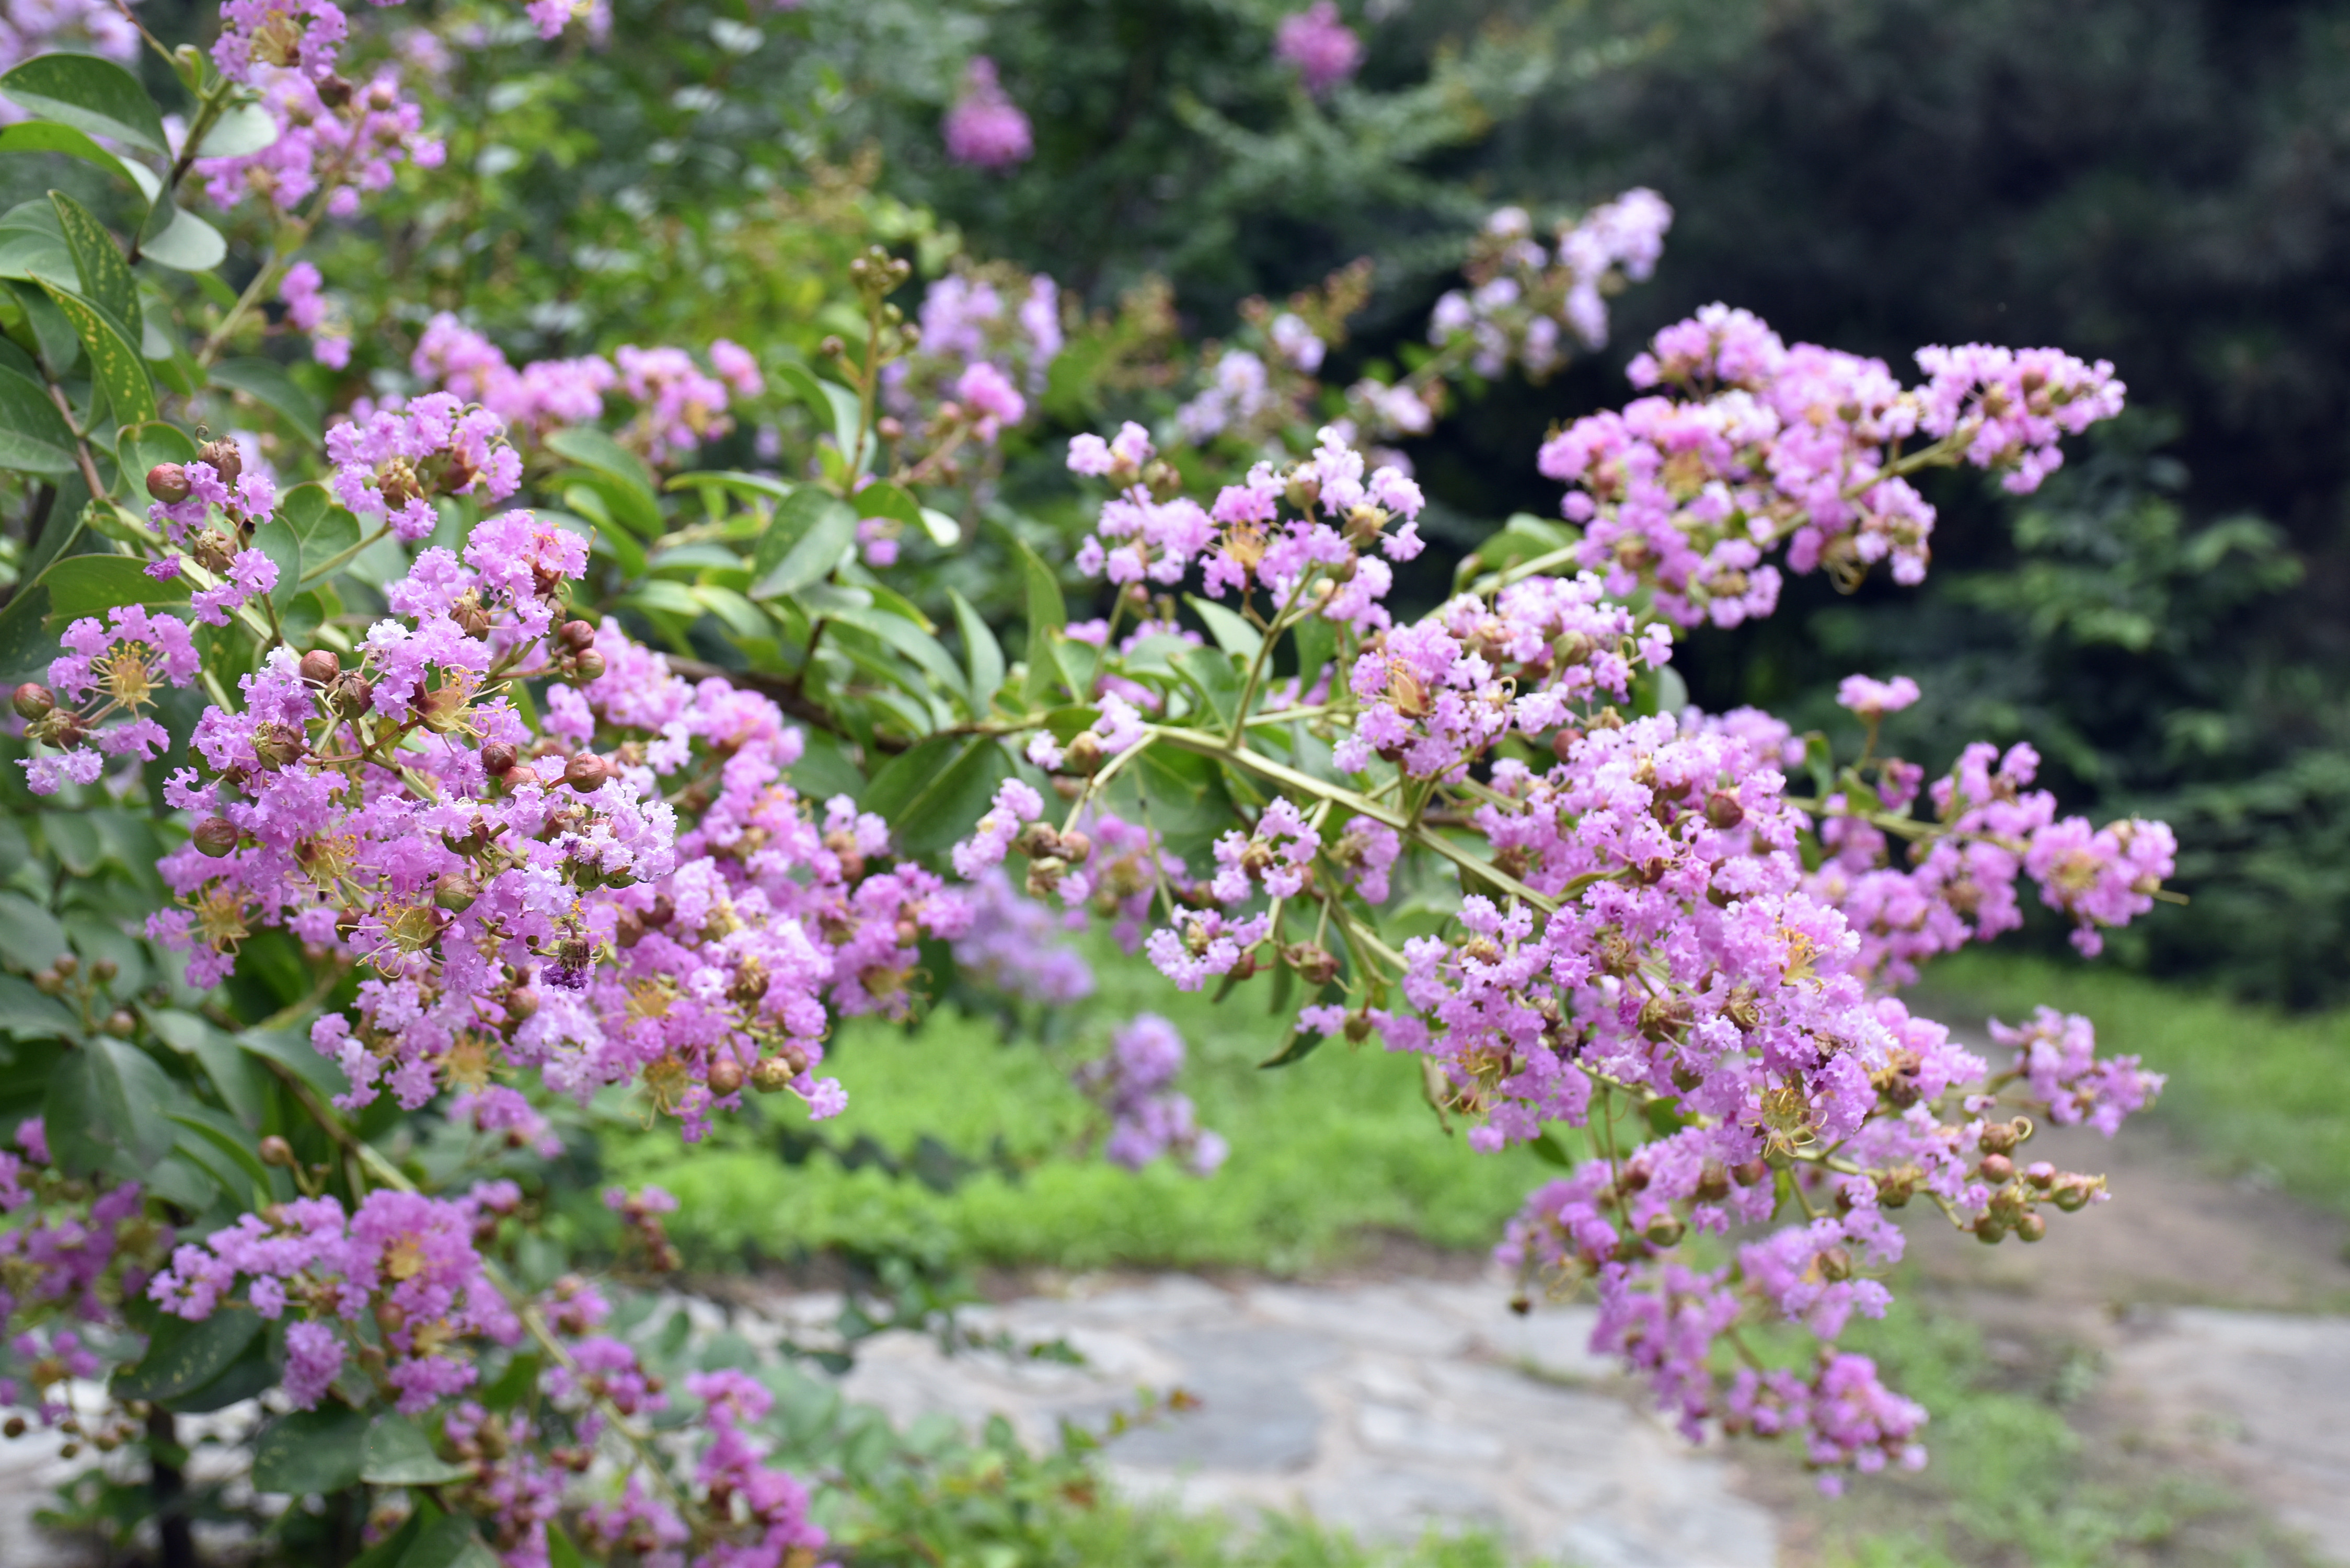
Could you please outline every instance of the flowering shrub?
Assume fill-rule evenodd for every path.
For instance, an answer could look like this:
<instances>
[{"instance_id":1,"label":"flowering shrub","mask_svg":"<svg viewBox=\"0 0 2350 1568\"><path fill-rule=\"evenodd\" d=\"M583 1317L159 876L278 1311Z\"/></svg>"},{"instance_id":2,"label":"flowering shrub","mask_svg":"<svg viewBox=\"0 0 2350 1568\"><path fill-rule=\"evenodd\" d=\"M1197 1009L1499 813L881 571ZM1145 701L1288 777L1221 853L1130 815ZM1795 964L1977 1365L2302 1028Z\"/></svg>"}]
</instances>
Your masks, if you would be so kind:
<instances>
[{"instance_id":1,"label":"flowering shrub","mask_svg":"<svg viewBox=\"0 0 2350 1568\"><path fill-rule=\"evenodd\" d=\"M1387 440L1427 428L1459 378L1544 373L1607 334L1606 298L1654 267L1670 209L1634 191L1535 239L1515 210L1486 226L1412 376L1326 395L1316 378L1365 280L1257 309L1161 424L1076 434L1065 464L1092 521L1066 580L993 502L992 454L1033 426L1070 329L1052 280L965 266L906 314L911 264L877 245L854 261L822 368L724 338L515 363L452 313L411 311L410 396L372 388L311 433L278 383L220 358L268 334L267 297L329 369L347 359L307 237L437 153L388 75L362 91L337 74L348 19L325 1L234 3L213 52L167 55L196 106L175 143L133 77L95 56L36 57L0 88L107 168L152 207L133 235L165 266L205 274L225 244L172 192L192 169L224 204L259 196L276 242L241 296L136 279L123 241L62 193L10 215L46 241L0 324L9 470L43 487L38 552L2 612L20 777L50 846L110 834L125 897L72 904L62 876L0 895L0 940L40 1073L0 1169L1 1400L79 1445L150 1441L161 1497L175 1415L265 1398L252 1484L265 1495L373 1493L364 1533L404 1562L609 1560L810 1567L858 1530L777 1463L779 1382L624 1331L622 1308L564 1255L548 1170L592 1103L673 1122L688 1143L762 1096L819 1121L846 1104L824 1062L836 1019L914 1016L958 965L972 981L1048 1004L1085 994L1092 976L1045 933L1099 921L1180 989L1258 987L1294 1023L1276 1066L1340 1037L1413 1058L1435 1121L1484 1151L1530 1142L1569 1168L1530 1199L1500 1246L1527 1295L1591 1290L1601 1345L1640 1372L1686 1430L1792 1437L1831 1487L1850 1470L1922 1462L1921 1412L1834 1344L1853 1313L1881 1314L1910 1204L1993 1243L2103 1199L2102 1179L2031 1158L2034 1116L2112 1131L2161 1086L2134 1058L2100 1058L2085 1022L2043 1012L1981 1057L1893 995L1926 959L2018 925L2026 879L2087 953L2160 897L2175 847L2161 824L2060 817L2028 748L1972 747L1937 782L1875 740L1917 685L1857 674L1843 689L1870 742L1846 762L1763 712L1702 713L1667 698L1679 636L1773 611L1781 570L1922 575L1935 514L1910 475L1967 465L2028 493L2124 394L2111 369L2052 350L1921 348L1921 385L1717 306L1660 333L1631 369L1641 398L1561 430L1527 459L1565 486L1561 523L1518 522L1461 562L1451 596L1423 614L1395 600L1428 498ZM1227 1151L1176 1088L1183 1042L1145 1013L1076 1075L1107 1119L1107 1157L1212 1173ZM1023 609L1018 658L961 590L922 590L914 566L971 550L986 524ZM1029 131L981 60L947 133L966 162L1016 162ZM1319 92L1353 69L1355 42L1319 5L1278 46ZM674 1269L652 1191L609 1194L625 1270ZM164 389L201 409L270 408L267 452L160 419ZM772 467L703 466L713 445L754 421ZM1808 1330L1818 1355L1772 1361L1756 1329ZM530 26L557 35L571 9L532 5Z\"/></svg>"}]
</instances>

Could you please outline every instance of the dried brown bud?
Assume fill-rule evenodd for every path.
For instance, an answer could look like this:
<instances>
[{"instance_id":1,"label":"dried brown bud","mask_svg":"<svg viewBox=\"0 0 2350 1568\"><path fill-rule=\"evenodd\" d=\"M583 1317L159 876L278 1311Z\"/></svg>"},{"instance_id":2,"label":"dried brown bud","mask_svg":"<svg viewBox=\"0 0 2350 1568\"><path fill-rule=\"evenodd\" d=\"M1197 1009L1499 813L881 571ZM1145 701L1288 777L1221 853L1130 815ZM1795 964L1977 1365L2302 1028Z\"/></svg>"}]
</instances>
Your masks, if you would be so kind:
<instances>
[{"instance_id":1,"label":"dried brown bud","mask_svg":"<svg viewBox=\"0 0 2350 1568\"><path fill-rule=\"evenodd\" d=\"M330 649L315 649L302 655L298 664L299 674L307 684L322 688L335 680L340 673L339 657Z\"/></svg>"},{"instance_id":2,"label":"dried brown bud","mask_svg":"<svg viewBox=\"0 0 2350 1568\"><path fill-rule=\"evenodd\" d=\"M224 857L234 852L238 846L239 833L234 824L221 816L212 816L200 821L192 833L192 839L198 850L208 857L216 858Z\"/></svg>"},{"instance_id":3,"label":"dried brown bud","mask_svg":"<svg viewBox=\"0 0 2350 1568\"><path fill-rule=\"evenodd\" d=\"M558 638L574 653L591 648L596 641L597 630L592 624L581 619L565 621L558 628Z\"/></svg>"},{"instance_id":4,"label":"dried brown bud","mask_svg":"<svg viewBox=\"0 0 2350 1568\"><path fill-rule=\"evenodd\" d=\"M616 918L615 942L621 949L631 949L643 940L647 930L643 918L637 910L623 909Z\"/></svg>"},{"instance_id":5,"label":"dried brown bud","mask_svg":"<svg viewBox=\"0 0 2350 1568\"><path fill-rule=\"evenodd\" d=\"M1743 807L1733 794L1726 790L1716 790L1708 796L1705 807L1706 819L1715 829L1725 832L1736 827L1742 822L1744 815Z\"/></svg>"},{"instance_id":6,"label":"dried brown bud","mask_svg":"<svg viewBox=\"0 0 2350 1568\"><path fill-rule=\"evenodd\" d=\"M785 1091L799 1073L781 1055L763 1057L750 1072L750 1082L755 1090L764 1095Z\"/></svg>"},{"instance_id":7,"label":"dried brown bud","mask_svg":"<svg viewBox=\"0 0 2350 1568\"><path fill-rule=\"evenodd\" d=\"M1039 821L1027 824L1016 837L1014 846L1024 856L1033 858L1055 856L1058 849L1058 833L1047 823Z\"/></svg>"},{"instance_id":8,"label":"dried brown bud","mask_svg":"<svg viewBox=\"0 0 2350 1568\"><path fill-rule=\"evenodd\" d=\"M289 1142L283 1137L270 1134L260 1140L257 1148L258 1157L265 1165L290 1169L296 1165L296 1157Z\"/></svg>"},{"instance_id":9,"label":"dried brown bud","mask_svg":"<svg viewBox=\"0 0 2350 1568\"><path fill-rule=\"evenodd\" d=\"M267 722L257 728L253 742L256 755L265 768L276 771L298 761L307 751L306 739L298 729L282 722Z\"/></svg>"},{"instance_id":10,"label":"dried brown bud","mask_svg":"<svg viewBox=\"0 0 2350 1568\"><path fill-rule=\"evenodd\" d=\"M225 487L234 488L244 471L241 450L234 441L224 439L206 441L200 447L198 458L213 468L221 483Z\"/></svg>"},{"instance_id":11,"label":"dried brown bud","mask_svg":"<svg viewBox=\"0 0 2350 1568\"><path fill-rule=\"evenodd\" d=\"M175 504L187 500L192 492L192 486L183 466L176 462L164 462L152 466L146 476L146 487L152 499L166 504Z\"/></svg>"},{"instance_id":12,"label":"dried brown bud","mask_svg":"<svg viewBox=\"0 0 2350 1568\"><path fill-rule=\"evenodd\" d=\"M1317 987L1328 983L1337 973L1338 961L1328 950L1315 943L1306 941L1291 944L1282 951L1283 960L1308 983Z\"/></svg>"},{"instance_id":13,"label":"dried brown bud","mask_svg":"<svg viewBox=\"0 0 2350 1568\"><path fill-rule=\"evenodd\" d=\"M18 717L29 722L45 719L57 709L55 694L46 686L37 682L26 682L16 687L12 694L12 708Z\"/></svg>"},{"instance_id":14,"label":"dried brown bud","mask_svg":"<svg viewBox=\"0 0 2350 1568\"><path fill-rule=\"evenodd\" d=\"M328 707L338 715L346 718L355 717L368 711L371 704L372 693L371 681L355 672L343 674L328 691Z\"/></svg>"},{"instance_id":15,"label":"dried brown bud","mask_svg":"<svg viewBox=\"0 0 2350 1568\"><path fill-rule=\"evenodd\" d=\"M564 782L576 791L588 794L599 788L609 775L610 769L604 760L591 753L582 753L570 759L564 771Z\"/></svg>"},{"instance_id":16,"label":"dried brown bud","mask_svg":"<svg viewBox=\"0 0 2350 1568\"><path fill-rule=\"evenodd\" d=\"M710 1064L706 1076L707 1086L713 1095L723 1096L738 1093L745 1080L744 1071L740 1063L731 1056L720 1056Z\"/></svg>"},{"instance_id":17,"label":"dried brown bud","mask_svg":"<svg viewBox=\"0 0 2350 1568\"><path fill-rule=\"evenodd\" d=\"M494 778L501 776L519 760L517 749L510 743L494 742L482 746L479 756L485 774Z\"/></svg>"},{"instance_id":18,"label":"dried brown bud","mask_svg":"<svg viewBox=\"0 0 2350 1568\"><path fill-rule=\"evenodd\" d=\"M1082 832L1073 829L1059 835L1059 852L1062 857L1073 866L1081 865L1088 858L1091 847L1089 837Z\"/></svg>"}]
</instances>

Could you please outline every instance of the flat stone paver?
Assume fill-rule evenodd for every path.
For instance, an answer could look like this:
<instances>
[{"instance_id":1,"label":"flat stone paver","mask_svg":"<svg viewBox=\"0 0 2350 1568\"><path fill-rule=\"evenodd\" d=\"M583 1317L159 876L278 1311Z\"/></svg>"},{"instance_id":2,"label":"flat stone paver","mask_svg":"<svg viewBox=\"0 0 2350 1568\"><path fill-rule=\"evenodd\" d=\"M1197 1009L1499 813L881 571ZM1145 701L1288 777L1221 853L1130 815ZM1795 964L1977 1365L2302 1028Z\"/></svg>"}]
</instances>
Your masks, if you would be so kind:
<instances>
[{"instance_id":1,"label":"flat stone paver","mask_svg":"<svg viewBox=\"0 0 2350 1568\"><path fill-rule=\"evenodd\" d=\"M1087 1358L1083 1367L981 1350L945 1355L929 1336L895 1333L864 1344L842 1391L901 1420L941 1412L972 1425L1001 1413L1032 1443L1050 1443L1064 1418L1099 1427L1145 1388L1191 1394L1199 1408L1159 1417L1107 1444L1108 1473L1128 1494L1198 1509L1303 1511L1369 1541L1414 1541L1430 1530L1491 1530L1525 1556L1597 1568L1771 1568L1778 1538L1773 1517L1732 1490L1733 1467L1718 1454L1696 1449L1641 1410L1638 1394L1584 1348L1593 1322L1589 1308L1511 1314L1503 1285L1409 1280L1347 1287L1260 1285L1229 1290L1174 1274L1142 1284L1104 1284L970 1312L968 1326L1024 1345L1063 1339Z\"/></svg>"}]
</instances>

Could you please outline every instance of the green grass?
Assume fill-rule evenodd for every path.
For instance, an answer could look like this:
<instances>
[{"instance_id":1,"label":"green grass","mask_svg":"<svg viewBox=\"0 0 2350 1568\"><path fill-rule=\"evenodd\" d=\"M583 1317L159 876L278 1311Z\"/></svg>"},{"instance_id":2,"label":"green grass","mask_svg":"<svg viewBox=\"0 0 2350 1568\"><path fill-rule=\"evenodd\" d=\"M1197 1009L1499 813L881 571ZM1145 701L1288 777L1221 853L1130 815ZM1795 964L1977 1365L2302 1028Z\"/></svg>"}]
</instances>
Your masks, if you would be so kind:
<instances>
[{"instance_id":1,"label":"green grass","mask_svg":"<svg viewBox=\"0 0 2350 1568\"><path fill-rule=\"evenodd\" d=\"M1278 1047L1280 1024L1264 1014L1260 985L1219 1006L1206 994L1177 994L1153 971L1112 951L1094 953L1100 992L1053 1024L1061 1044L1003 1041L993 1020L942 1011L912 1033L875 1023L844 1027L827 1065L850 1091L849 1111L823 1129L837 1147L865 1137L902 1158L927 1135L957 1155L983 1161L998 1149L1015 1174L983 1168L944 1192L869 1165L853 1171L821 1155L792 1167L778 1159L773 1136L735 1126L687 1150L668 1128L608 1137L606 1160L622 1180L660 1182L682 1200L671 1233L705 1262L758 1253L777 1258L838 1248L867 1256L898 1251L938 1262L1089 1269L1114 1266L1234 1266L1288 1273L1334 1262L1375 1231L1401 1232L1441 1248L1482 1249L1549 1168L1523 1150L1482 1157L1442 1131L1420 1095L1415 1060L1336 1042L1281 1070L1254 1065ZM1169 1016L1184 1033L1191 1057L1180 1086L1194 1099L1201 1123L1229 1138L1232 1154L1216 1176L1194 1179L1163 1162L1137 1175L1073 1154L1084 1147L1091 1108L1067 1084L1069 1066L1101 1049L1113 1024L1145 1009ZM783 1120L801 1121L795 1106L770 1101Z\"/></svg>"},{"instance_id":2,"label":"green grass","mask_svg":"<svg viewBox=\"0 0 2350 1568\"><path fill-rule=\"evenodd\" d=\"M2090 964L1965 954L1937 966L1927 977L1931 997L1963 999L1963 1005L1925 1005L1932 1015L1978 1027L1986 1013L2013 1023L2042 1003L2090 1017L2105 1052L2136 1054L2169 1081L2155 1114L2180 1131L2190 1144L2224 1164L2266 1172L2294 1195L2340 1212L2350 1212L2350 1012L2291 1016L2229 998Z\"/></svg>"}]
</instances>

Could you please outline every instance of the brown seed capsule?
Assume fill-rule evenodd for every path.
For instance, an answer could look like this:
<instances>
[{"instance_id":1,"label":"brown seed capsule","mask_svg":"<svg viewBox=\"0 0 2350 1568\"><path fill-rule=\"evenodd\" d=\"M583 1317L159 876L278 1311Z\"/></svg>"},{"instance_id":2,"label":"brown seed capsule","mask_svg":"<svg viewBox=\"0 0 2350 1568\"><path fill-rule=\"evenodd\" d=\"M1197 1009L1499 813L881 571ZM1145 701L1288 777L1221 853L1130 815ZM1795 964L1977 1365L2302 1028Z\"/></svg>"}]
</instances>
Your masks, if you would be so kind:
<instances>
[{"instance_id":1,"label":"brown seed capsule","mask_svg":"<svg viewBox=\"0 0 2350 1568\"><path fill-rule=\"evenodd\" d=\"M57 708L55 695L47 687L37 682L26 682L16 687L12 693L12 708L18 717L29 722L38 722L49 716Z\"/></svg>"},{"instance_id":2,"label":"brown seed capsule","mask_svg":"<svg viewBox=\"0 0 2350 1568\"><path fill-rule=\"evenodd\" d=\"M1062 857L1073 866L1083 864L1090 855L1090 840L1084 833L1073 829L1059 836L1059 852Z\"/></svg>"},{"instance_id":3,"label":"brown seed capsule","mask_svg":"<svg viewBox=\"0 0 2350 1568\"><path fill-rule=\"evenodd\" d=\"M1769 1179L1771 1176L1771 1168L1768 1162L1762 1159L1755 1159L1742 1163L1733 1168L1731 1174L1739 1185L1745 1187L1752 1187Z\"/></svg>"},{"instance_id":4,"label":"brown seed capsule","mask_svg":"<svg viewBox=\"0 0 2350 1568\"><path fill-rule=\"evenodd\" d=\"M265 767L275 772L299 760L307 750L306 739L299 729L281 722L270 722L257 727L253 742L255 754Z\"/></svg>"},{"instance_id":5,"label":"brown seed capsule","mask_svg":"<svg viewBox=\"0 0 2350 1568\"><path fill-rule=\"evenodd\" d=\"M239 830L224 817L212 816L200 821L192 831L192 840L201 853L214 858L225 857L236 849L239 838Z\"/></svg>"},{"instance_id":6,"label":"brown seed capsule","mask_svg":"<svg viewBox=\"0 0 2350 1568\"><path fill-rule=\"evenodd\" d=\"M557 635L564 645L575 653L586 649L594 644L597 635L596 628L592 624L581 619L565 621L557 629Z\"/></svg>"},{"instance_id":7,"label":"brown seed capsule","mask_svg":"<svg viewBox=\"0 0 2350 1568\"><path fill-rule=\"evenodd\" d=\"M519 760L517 749L510 743L493 742L482 747L479 756L485 774L494 778L501 776Z\"/></svg>"},{"instance_id":8,"label":"brown seed capsule","mask_svg":"<svg viewBox=\"0 0 2350 1568\"><path fill-rule=\"evenodd\" d=\"M2012 1150L2017 1141L2015 1130L2012 1124L1991 1122L1984 1127L1980 1136L1980 1146L1988 1154L2007 1154Z\"/></svg>"},{"instance_id":9,"label":"brown seed capsule","mask_svg":"<svg viewBox=\"0 0 2350 1568\"><path fill-rule=\"evenodd\" d=\"M287 1169L295 1168L296 1157L289 1142L283 1137L270 1134L260 1140L256 1148L259 1158L265 1165Z\"/></svg>"},{"instance_id":10,"label":"brown seed capsule","mask_svg":"<svg viewBox=\"0 0 2350 1568\"><path fill-rule=\"evenodd\" d=\"M1994 1215L1985 1214L1978 1219L1972 1227L1973 1232L1979 1241L1986 1244L1995 1244L2001 1241L2004 1233L2004 1227Z\"/></svg>"},{"instance_id":11,"label":"brown seed capsule","mask_svg":"<svg viewBox=\"0 0 2350 1568\"><path fill-rule=\"evenodd\" d=\"M176 462L165 462L152 466L146 476L146 487L152 499L166 504L175 504L187 500L192 491L192 486L183 466Z\"/></svg>"},{"instance_id":12,"label":"brown seed capsule","mask_svg":"<svg viewBox=\"0 0 2350 1568\"><path fill-rule=\"evenodd\" d=\"M1704 812L1709 824L1718 830L1727 832L1742 823L1744 814L1742 806L1733 794L1719 789L1709 795Z\"/></svg>"},{"instance_id":13,"label":"brown seed capsule","mask_svg":"<svg viewBox=\"0 0 2350 1568\"><path fill-rule=\"evenodd\" d=\"M603 759L590 753L583 753L575 756L566 764L563 781L576 791L588 794L599 788L608 775L608 767Z\"/></svg>"},{"instance_id":14,"label":"brown seed capsule","mask_svg":"<svg viewBox=\"0 0 2350 1568\"><path fill-rule=\"evenodd\" d=\"M1979 1173L1985 1181L2002 1185L2013 1178L2015 1168L2011 1157L2001 1154L1991 1154L1984 1156L1978 1168Z\"/></svg>"},{"instance_id":15,"label":"brown seed capsule","mask_svg":"<svg viewBox=\"0 0 2350 1568\"><path fill-rule=\"evenodd\" d=\"M198 459L213 466L222 486L234 488L242 473L243 462L241 449L233 440L214 440L204 442L199 449Z\"/></svg>"},{"instance_id":16,"label":"brown seed capsule","mask_svg":"<svg viewBox=\"0 0 2350 1568\"><path fill-rule=\"evenodd\" d=\"M1021 831L1014 842L1014 847L1024 856L1033 858L1056 855L1058 844L1058 833L1047 823L1040 821L1028 824Z\"/></svg>"},{"instance_id":17,"label":"brown seed capsule","mask_svg":"<svg viewBox=\"0 0 2350 1568\"><path fill-rule=\"evenodd\" d=\"M299 661L298 670L303 680L314 686L324 687L334 681L340 673L339 658L331 649L315 649L303 655Z\"/></svg>"},{"instance_id":18,"label":"brown seed capsule","mask_svg":"<svg viewBox=\"0 0 2350 1568\"><path fill-rule=\"evenodd\" d=\"M0 1424L0 1433L12 1439L21 1438L29 1428L25 1417L12 1415L4 1424Z\"/></svg>"},{"instance_id":19,"label":"brown seed capsule","mask_svg":"<svg viewBox=\"0 0 2350 1568\"><path fill-rule=\"evenodd\" d=\"M535 989L525 986L515 986L505 994L503 1003L511 1019L518 1022L528 1019L539 1010L540 999Z\"/></svg>"},{"instance_id":20,"label":"brown seed capsule","mask_svg":"<svg viewBox=\"0 0 2350 1568\"><path fill-rule=\"evenodd\" d=\"M1290 944L1282 953L1283 960L1308 983L1317 987L1328 983L1337 973L1338 961L1327 949L1309 941Z\"/></svg>"},{"instance_id":21,"label":"brown seed capsule","mask_svg":"<svg viewBox=\"0 0 2350 1568\"><path fill-rule=\"evenodd\" d=\"M1728 1195L1731 1189L1731 1178L1727 1168L1720 1159L1708 1158L1704 1163L1696 1188L1696 1197L1708 1201L1718 1201Z\"/></svg>"},{"instance_id":22,"label":"brown seed capsule","mask_svg":"<svg viewBox=\"0 0 2350 1568\"><path fill-rule=\"evenodd\" d=\"M354 672L342 675L328 691L328 707L338 715L346 718L354 717L366 711L371 704L372 686L367 679Z\"/></svg>"},{"instance_id":23,"label":"brown seed capsule","mask_svg":"<svg viewBox=\"0 0 2350 1568\"><path fill-rule=\"evenodd\" d=\"M749 1077L753 1087L763 1095L785 1091L798 1075L782 1056L763 1057L751 1071Z\"/></svg>"},{"instance_id":24,"label":"brown seed capsule","mask_svg":"<svg viewBox=\"0 0 2350 1568\"><path fill-rule=\"evenodd\" d=\"M433 901L440 908L452 913L462 913L472 907L483 892L480 884L470 875L463 871L453 870L443 873L436 878L433 887Z\"/></svg>"},{"instance_id":25,"label":"brown seed capsule","mask_svg":"<svg viewBox=\"0 0 2350 1568\"><path fill-rule=\"evenodd\" d=\"M632 909L622 909L616 918L615 940L619 947L625 950L633 948L644 939L647 929L642 915Z\"/></svg>"},{"instance_id":26,"label":"brown seed capsule","mask_svg":"<svg viewBox=\"0 0 2350 1568\"><path fill-rule=\"evenodd\" d=\"M737 1060L723 1055L710 1064L707 1075L708 1087L713 1095L723 1096L737 1093L743 1086L745 1077L744 1071Z\"/></svg>"}]
</instances>

